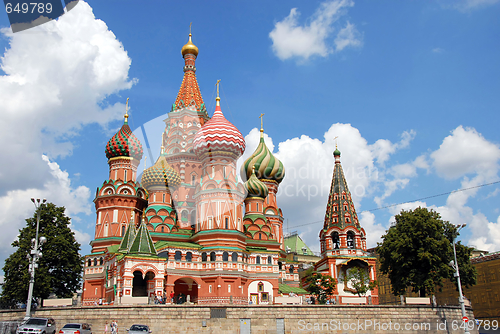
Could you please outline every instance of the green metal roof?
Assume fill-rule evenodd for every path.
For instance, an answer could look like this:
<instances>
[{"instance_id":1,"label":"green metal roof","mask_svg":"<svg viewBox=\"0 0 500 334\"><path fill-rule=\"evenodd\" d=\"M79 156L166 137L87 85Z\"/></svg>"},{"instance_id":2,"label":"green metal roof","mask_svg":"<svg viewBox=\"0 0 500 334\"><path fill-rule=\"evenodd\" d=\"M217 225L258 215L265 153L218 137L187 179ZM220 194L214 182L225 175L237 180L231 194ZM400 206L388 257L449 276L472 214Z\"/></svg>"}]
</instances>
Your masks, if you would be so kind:
<instances>
[{"instance_id":1,"label":"green metal roof","mask_svg":"<svg viewBox=\"0 0 500 334\"><path fill-rule=\"evenodd\" d=\"M142 221L132 244L129 249L129 254L150 255L157 255L154 245L148 230L143 220Z\"/></svg>"},{"instance_id":2,"label":"green metal roof","mask_svg":"<svg viewBox=\"0 0 500 334\"><path fill-rule=\"evenodd\" d=\"M284 240L285 250L289 249L291 252L296 253L302 255L310 255L314 256L314 254L310 249L300 237L298 234L295 234L284 238ZM303 250L304 246L306 250L306 254L304 254Z\"/></svg>"},{"instance_id":3,"label":"green metal roof","mask_svg":"<svg viewBox=\"0 0 500 334\"><path fill-rule=\"evenodd\" d=\"M155 246L156 250L168 247L188 248L199 249L201 248L201 246L197 244L188 242L184 242L168 241L161 240L161 241L156 242Z\"/></svg>"}]
</instances>

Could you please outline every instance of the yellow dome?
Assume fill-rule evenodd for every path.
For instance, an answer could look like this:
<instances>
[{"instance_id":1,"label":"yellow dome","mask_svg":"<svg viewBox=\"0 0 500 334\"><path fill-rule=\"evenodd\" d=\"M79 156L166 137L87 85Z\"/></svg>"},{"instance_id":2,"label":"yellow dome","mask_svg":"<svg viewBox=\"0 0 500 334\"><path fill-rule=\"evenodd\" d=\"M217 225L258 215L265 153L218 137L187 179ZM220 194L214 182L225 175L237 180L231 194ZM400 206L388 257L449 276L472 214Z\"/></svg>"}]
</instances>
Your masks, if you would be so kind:
<instances>
[{"instance_id":1,"label":"yellow dome","mask_svg":"<svg viewBox=\"0 0 500 334\"><path fill-rule=\"evenodd\" d=\"M198 48L192 43L191 38L192 34L190 32L189 37L189 41L183 46L181 50L182 56L184 56L187 54L194 54L196 57L198 54Z\"/></svg>"}]
</instances>

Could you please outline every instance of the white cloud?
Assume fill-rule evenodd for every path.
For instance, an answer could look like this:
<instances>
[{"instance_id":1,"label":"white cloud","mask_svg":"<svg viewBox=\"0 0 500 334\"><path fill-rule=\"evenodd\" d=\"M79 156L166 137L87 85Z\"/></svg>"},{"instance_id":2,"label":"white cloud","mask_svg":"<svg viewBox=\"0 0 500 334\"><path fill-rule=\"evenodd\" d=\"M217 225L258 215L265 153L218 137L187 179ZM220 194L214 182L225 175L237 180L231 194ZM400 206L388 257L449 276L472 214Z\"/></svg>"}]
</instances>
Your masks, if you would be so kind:
<instances>
[{"instance_id":1,"label":"white cloud","mask_svg":"<svg viewBox=\"0 0 500 334\"><path fill-rule=\"evenodd\" d=\"M416 137L416 133L413 129L409 131L404 131L401 135L401 140L397 143L393 143L386 139L380 139L375 142L371 147L371 148L375 155L377 162L382 165L388 160L390 155L394 153L398 150L408 147L411 141Z\"/></svg>"},{"instance_id":2,"label":"white cloud","mask_svg":"<svg viewBox=\"0 0 500 334\"><path fill-rule=\"evenodd\" d=\"M439 176L449 179L456 179L468 174L476 174L480 175L485 179L490 179L497 174L499 167L498 162L500 159L500 148L496 145L486 140L482 135L472 128L464 128L460 125L448 136L444 140L439 149L431 153L432 164Z\"/></svg>"},{"instance_id":3,"label":"white cloud","mask_svg":"<svg viewBox=\"0 0 500 334\"><path fill-rule=\"evenodd\" d=\"M381 236L385 233L387 229L379 223L376 223L375 214L365 211L360 213L360 222L361 226L365 229L366 235L367 248L376 247L378 242L381 242Z\"/></svg>"},{"instance_id":4,"label":"white cloud","mask_svg":"<svg viewBox=\"0 0 500 334\"><path fill-rule=\"evenodd\" d=\"M453 1L451 5L445 5L445 7L450 7L458 10L465 13L465 12L469 12L473 10L484 8L495 4L499 2L499 0L462 0L456 1L457 0Z\"/></svg>"},{"instance_id":5,"label":"white cloud","mask_svg":"<svg viewBox=\"0 0 500 334\"><path fill-rule=\"evenodd\" d=\"M300 14L297 8L292 8L289 15L284 19L276 23L274 28L269 35L273 42L272 48L276 55L282 60L297 57L306 60L313 56L318 56L325 57L333 51L328 40L335 32L333 25L345 14L348 7L354 6L353 0L334 0L322 3L313 16L309 17L309 23L304 25L299 25L298 18ZM362 36L357 30L354 24L347 22L346 26L338 31L334 41L335 47L335 51L338 52L349 46L354 47L360 47L362 44Z\"/></svg>"}]
</instances>

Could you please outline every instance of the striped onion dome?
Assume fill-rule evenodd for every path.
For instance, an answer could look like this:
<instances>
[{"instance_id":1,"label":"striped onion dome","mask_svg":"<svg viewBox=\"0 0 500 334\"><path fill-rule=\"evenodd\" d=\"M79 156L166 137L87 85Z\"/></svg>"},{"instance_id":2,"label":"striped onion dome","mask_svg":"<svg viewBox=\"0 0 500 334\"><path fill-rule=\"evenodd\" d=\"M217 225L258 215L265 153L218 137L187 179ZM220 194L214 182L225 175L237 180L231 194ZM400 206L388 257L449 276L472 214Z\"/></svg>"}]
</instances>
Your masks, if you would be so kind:
<instances>
[{"instance_id":1,"label":"striped onion dome","mask_svg":"<svg viewBox=\"0 0 500 334\"><path fill-rule=\"evenodd\" d=\"M156 163L152 166L146 169L143 173L141 179L141 184L143 188L150 189L154 186L163 186L169 188L174 188L180 185L181 179L179 173L168 164L166 160L166 156L163 154L161 154Z\"/></svg>"},{"instance_id":2,"label":"striped onion dome","mask_svg":"<svg viewBox=\"0 0 500 334\"><path fill-rule=\"evenodd\" d=\"M276 181L278 184L282 181L285 175L285 171L283 163L275 157L267 147L264 141L263 130L261 129L260 143L255 151L242 165L240 173L243 179L249 179L252 173L252 168L254 165L257 178L261 180L264 179Z\"/></svg>"},{"instance_id":3,"label":"striped onion dome","mask_svg":"<svg viewBox=\"0 0 500 334\"><path fill-rule=\"evenodd\" d=\"M124 123L120 129L108 142L105 149L106 157L109 159L116 157L132 157L139 160L141 159L143 154L143 150L142 145L138 138L134 135L129 126L127 121L128 115L126 115Z\"/></svg>"},{"instance_id":4,"label":"striped onion dome","mask_svg":"<svg viewBox=\"0 0 500 334\"><path fill-rule=\"evenodd\" d=\"M201 158L205 155L213 155L222 152L223 155L231 155L236 159L242 155L245 149L245 142L243 137L237 128L224 117L219 104L219 100L218 99L215 111L211 119L200 128L193 141L193 150L196 155Z\"/></svg>"},{"instance_id":5,"label":"striped onion dome","mask_svg":"<svg viewBox=\"0 0 500 334\"><path fill-rule=\"evenodd\" d=\"M247 189L248 193L247 197L260 197L264 199L266 198L269 192L268 187L256 177L254 168L252 168L252 173L250 177L244 184L245 188Z\"/></svg>"}]
</instances>

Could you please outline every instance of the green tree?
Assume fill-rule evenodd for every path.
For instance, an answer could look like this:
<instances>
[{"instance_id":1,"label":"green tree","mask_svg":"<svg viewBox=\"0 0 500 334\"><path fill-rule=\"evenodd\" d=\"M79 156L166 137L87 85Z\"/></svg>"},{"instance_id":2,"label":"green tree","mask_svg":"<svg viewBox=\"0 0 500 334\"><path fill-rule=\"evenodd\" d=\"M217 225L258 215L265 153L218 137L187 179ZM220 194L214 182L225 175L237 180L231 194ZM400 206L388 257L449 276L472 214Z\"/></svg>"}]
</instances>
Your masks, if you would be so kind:
<instances>
[{"instance_id":1,"label":"green tree","mask_svg":"<svg viewBox=\"0 0 500 334\"><path fill-rule=\"evenodd\" d=\"M373 290L378 285L377 281L370 281L368 273L364 268L357 267L353 267L348 270L346 277L346 281L352 286L352 290L350 289L346 290L353 294L357 294L359 296L365 296L367 292Z\"/></svg>"},{"instance_id":2,"label":"green tree","mask_svg":"<svg viewBox=\"0 0 500 334\"><path fill-rule=\"evenodd\" d=\"M315 296L319 303L320 304L326 304L327 301L332 295L336 285L336 280L329 275L323 275L312 270L306 274L303 285L308 292Z\"/></svg>"},{"instance_id":3,"label":"green tree","mask_svg":"<svg viewBox=\"0 0 500 334\"><path fill-rule=\"evenodd\" d=\"M65 207L56 207L53 203L41 204L32 218L26 219L27 226L19 231L19 237L11 245L16 249L6 260L3 269L5 274L3 288L0 301L3 306L12 307L19 303L26 303L28 295L29 274L28 270L29 260L27 256L30 252L32 245L31 240L35 238L37 213L40 209L39 237L43 236L48 240L42 247L42 256L38 263L38 267L35 272L35 280L33 297L45 299L52 293L59 297L72 297L73 293L80 287L82 274L83 260L79 253L80 245L75 239L75 235L70 228L70 219L64 213Z\"/></svg>"},{"instance_id":4,"label":"green tree","mask_svg":"<svg viewBox=\"0 0 500 334\"><path fill-rule=\"evenodd\" d=\"M403 295L407 287L411 287L412 291L418 292L421 297L434 294L437 289L441 290L443 283L443 279L457 280L453 277L453 270L448 264L453 258L453 250L452 246L453 236L458 234L457 228L448 222L442 220L438 212L419 207L414 210L404 211L395 216L396 224L391 227L382 238L383 242L378 244L377 251L379 258L381 271L389 277L394 295ZM470 248L457 243L457 258L461 275L462 283L468 286L476 283L476 271L470 262Z\"/></svg>"}]
</instances>

